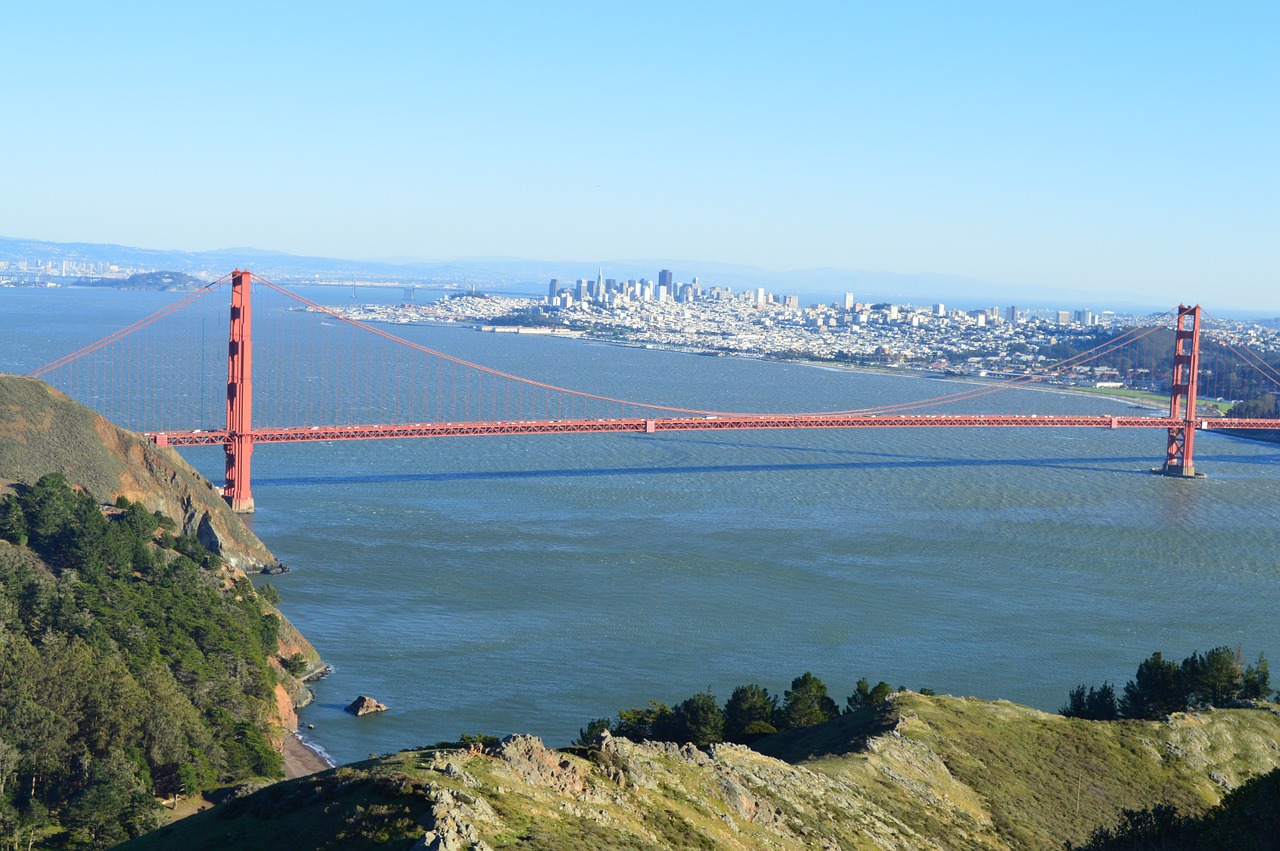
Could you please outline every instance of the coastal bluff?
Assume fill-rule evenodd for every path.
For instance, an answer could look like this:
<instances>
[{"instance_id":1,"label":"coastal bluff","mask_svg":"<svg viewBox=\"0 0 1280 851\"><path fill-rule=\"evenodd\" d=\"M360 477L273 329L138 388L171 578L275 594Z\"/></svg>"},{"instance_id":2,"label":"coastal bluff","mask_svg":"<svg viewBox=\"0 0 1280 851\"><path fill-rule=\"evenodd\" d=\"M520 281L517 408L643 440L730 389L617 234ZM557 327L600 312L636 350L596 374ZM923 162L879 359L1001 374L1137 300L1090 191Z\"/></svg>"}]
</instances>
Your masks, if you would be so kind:
<instances>
[{"instance_id":1,"label":"coastal bluff","mask_svg":"<svg viewBox=\"0 0 1280 851\"><path fill-rule=\"evenodd\" d=\"M228 507L215 487L173 450L155 446L137 434L119 427L41 381L0 373L0 496L15 485L30 486L49 473L59 473L102 505L113 504L119 496L174 519L179 533L196 537L203 546L223 561L223 587L241 586L246 573L279 564L276 558ZM275 657L270 661L277 675L275 724L282 730L297 730L296 710L312 698L303 681L325 669L318 652L272 604L260 599L262 610L272 612L280 621ZM279 660L300 657L306 664L286 670ZM275 738L277 748L283 746L279 736Z\"/></svg>"},{"instance_id":2,"label":"coastal bluff","mask_svg":"<svg viewBox=\"0 0 1280 851\"><path fill-rule=\"evenodd\" d=\"M0 375L0 489L11 483L33 484L46 474L58 472L104 505L122 496L176 520L183 534L192 535L228 564L249 573L278 563L274 556L226 505L217 489L172 449L157 447L137 434L123 429L41 381L12 375Z\"/></svg>"}]
</instances>

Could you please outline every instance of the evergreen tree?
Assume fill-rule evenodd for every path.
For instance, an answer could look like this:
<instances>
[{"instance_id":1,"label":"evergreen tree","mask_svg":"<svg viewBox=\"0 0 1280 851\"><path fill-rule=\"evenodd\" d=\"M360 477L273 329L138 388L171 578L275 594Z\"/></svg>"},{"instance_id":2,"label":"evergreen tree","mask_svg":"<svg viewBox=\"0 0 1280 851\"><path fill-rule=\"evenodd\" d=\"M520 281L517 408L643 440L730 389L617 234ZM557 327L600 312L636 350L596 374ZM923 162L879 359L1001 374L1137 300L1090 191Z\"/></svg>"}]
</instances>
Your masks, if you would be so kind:
<instances>
[{"instance_id":1,"label":"evergreen tree","mask_svg":"<svg viewBox=\"0 0 1280 851\"><path fill-rule=\"evenodd\" d=\"M139 537L151 537L160 524L155 514L147 510L143 504L130 502L122 497L116 504L123 509L122 522ZM120 501L124 501L125 505L120 505Z\"/></svg>"},{"instance_id":2,"label":"evergreen tree","mask_svg":"<svg viewBox=\"0 0 1280 851\"><path fill-rule=\"evenodd\" d=\"M1266 700L1270 698L1272 691L1269 678L1269 668L1268 663L1264 655L1260 653L1256 665L1249 665L1243 674L1240 695L1241 699Z\"/></svg>"},{"instance_id":3,"label":"evergreen tree","mask_svg":"<svg viewBox=\"0 0 1280 851\"><path fill-rule=\"evenodd\" d=\"M1114 688L1110 682L1104 682L1100 688L1088 687L1087 692L1085 685L1081 684L1070 692L1067 703L1059 710L1059 714L1069 717L1103 721L1114 720L1120 717L1119 709Z\"/></svg>"},{"instance_id":4,"label":"evergreen tree","mask_svg":"<svg viewBox=\"0 0 1280 851\"><path fill-rule=\"evenodd\" d=\"M62 473L51 473L44 476L22 494L19 500L22 506L33 546L38 549L51 547L71 518L74 506L74 492Z\"/></svg>"},{"instance_id":5,"label":"evergreen tree","mask_svg":"<svg viewBox=\"0 0 1280 851\"><path fill-rule=\"evenodd\" d=\"M280 604L280 596L278 590L269 582L263 584L258 590L259 596L267 603L278 608Z\"/></svg>"},{"instance_id":6,"label":"evergreen tree","mask_svg":"<svg viewBox=\"0 0 1280 851\"><path fill-rule=\"evenodd\" d=\"M0 503L0 538L20 546L25 546L28 540L28 533L26 519L21 506L15 494L9 492Z\"/></svg>"},{"instance_id":7,"label":"evergreen tree","mask_svg":"<svg viewBox=\"0 0 1280 851\"><path fill-rule=\"evenodd\" d=\"M879 681L876 686L871 687L868 680L864 677L859 679L855 686L855 691L846 698L846 712L852 712L862 708L871 708L880 706L893 691L887 682Z\"/></svg>"},{"instance_id":8,"label":"evergreen tree","mask_svg":"<svg viewBox=\"0 0 1280 851\"><path fill-rule=\"evenodd\" d=\"M611 730L610 722L610 718L598 718L589 722L585 728L580 728L579 735L574 744L585 747L593 744L597 736L602 732Z\"/></svg>"},{"instance_id":9,"label":"evergreen tree","mask_svg":"<svg viewBox=\"0 0 1280 851\"><path fill-rule=\"evenodd\" d=\"M109 524L96 502L86 494L74 494L72 498L71 516L60 532L56 560L67 566L73 567L85 576L94 577L109 566L111 551L107 546Z\"/></svg>"},{"instance_id":10,"label":"evergreen tree","mask_svg":"<svg viewBox=\"0 0 1280 851\"><path fill-rule=\"evenodd\" d=\"M88 785L82 793L70 801L63 816L65 824L72 829L72 834L77 840L96 848L111 847L155 828L158 824L156 813L159 804L148 792L138 775L137 769L122 753L111 753L106 758L94 761Z\"/></svg>"},{"instance_id":11,"label":"evergreen tree","mask_svg":"<svg viewBox=\"0 0 1280 851\"><path fill-rule=\"evenodd\" d=\"M673 719L677 740L690 742L701 747L711 744L724 741L725 725L725 715L713 694L708 690L690 697L676 706L673 713Z\"/></svg>"},{"instance_id":12,"label":"evergreen tree","mask_svg":"<svg viewBox=\"0 0 1280 851\"><path fill-rule=\"evenodd\" d=\"M725 720L725 738L729 741L744 744L749 743L759 737L777 731L772 722L778 707L777 698L770 695L766 689L753 683L736 687L724 708Z\"/></svg>"},{"instance_id":13,"label":"evergreen tree","mask_svg":"<svg viewBox=\"0 0 1280 851\"><path fill-rule=\"evenodd\" d=\"M1119 713L1118 704L1114 687L1110 682L1105 681L1095 692L1092 686L1086 700L1086 707L1089 713L1089 717L1095 720L1107 721L1119 719Z\"/></svg>"},{"instance_id":14,"label":"evergreen tree","mask_svg":"<svg viewBox=\"0 0 1280 851\"><path fill-rule=\"evenodd\" d=\"M791 688L784 693L784 704L778 715L780 723L775 725L781 729L791 729L810 726L838 717L839 709L835 702L829 696L826 685L818 678L807 672L792 681Z\"/></svg>"},{"instance_id":15,"label":"evergreen tree","mask_svg":"<svg viewBox=\"0 0 1280 851\"><path fill-rule=\"evenodd\" d=\"M638 743L646 740L657 741L670 741L674 739L673 712L667 704L651 700L648 706L619 711L616 722L612 726L612 733Z\"/></svg>"},{"instance_id":16,"label":"evergreen tree","mask_svg":"<svg viewBox=\"0 0 1280 851\"><path fill-rule=\"evenodd\" d=\"M1158 719L1187 708L1187 698L1179 666L1175 662L1165 660L1158 650L1139 665L1134 680L1129 681L1124 688L1119 704L1119 710L1122 717L1132 719Z\"/></svg>"},{"instance_id":17,"label":"evergreen tree","mask_svg":"<svg viewBox=\"0 0 1280 851\"><path fill-rule=\"evenodd\" d=\"M1236 698L1241 689L1243 673L1240 666L1238 655L1228 647L1222 646L1202 654L1194 653L1183 661L1181 668L1183 687L1190 703L1199 707L1215 707L1222 706Z\"/></svg>"}]
</instances>

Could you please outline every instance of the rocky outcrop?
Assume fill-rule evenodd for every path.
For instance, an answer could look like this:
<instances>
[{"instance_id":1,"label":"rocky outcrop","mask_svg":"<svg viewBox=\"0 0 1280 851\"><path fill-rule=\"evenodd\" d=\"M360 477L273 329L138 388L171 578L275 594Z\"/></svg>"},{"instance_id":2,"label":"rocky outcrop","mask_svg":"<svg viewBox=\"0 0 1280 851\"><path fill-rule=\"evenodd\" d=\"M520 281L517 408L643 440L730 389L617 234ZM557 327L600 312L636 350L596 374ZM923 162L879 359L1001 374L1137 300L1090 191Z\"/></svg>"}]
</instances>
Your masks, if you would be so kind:
<instances>
[{"instance_id":1,"label":"rocky outcrop","mask_svg":"<svg viewBox=\"0 0 1280 851\"><path fill-rule=\"evenodd\" d=\"M386 711L389 707L366 695L360 695L350 704L344 708L344 711L359 716Z\"/></svg>"},{"instance_id":2,"label":"rocky outcrop","mask_svg":"<svg viewBox=\"0 0 1280 851\"><path fill-rule=\"evenodd\" d=\"M584 765L546 747L540 738L529 735L514 735L504 738L492 754L502 760L513 774L523 782L544 786L561 794L583 798L587 788Z\"/></svg>"}]
</instances>

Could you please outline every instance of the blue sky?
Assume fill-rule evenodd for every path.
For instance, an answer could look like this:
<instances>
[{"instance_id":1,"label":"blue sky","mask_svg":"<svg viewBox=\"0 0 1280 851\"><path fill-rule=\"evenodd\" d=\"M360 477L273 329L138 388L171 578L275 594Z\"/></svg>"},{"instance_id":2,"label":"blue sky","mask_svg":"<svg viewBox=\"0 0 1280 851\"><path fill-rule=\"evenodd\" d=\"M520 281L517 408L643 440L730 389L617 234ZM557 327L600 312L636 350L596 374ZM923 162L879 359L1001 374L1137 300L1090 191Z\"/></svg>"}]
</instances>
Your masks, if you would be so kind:
<instances>
[{"instance_id":1,"label":"blue sky","mask_svg":"<svg viewBox=\"0 0 1280 851\"><path fill-rule=\"evenodd\" d=\"M6 4L0 94L6 129L0 135L0 235L197 250L243 245L330 257L446 259L498 255L539 259L684 258L785 269L817 267L951 274L1024 285L1280 310L1280 3L528 3L49 3Z\"/></svg>"}]
</instances>

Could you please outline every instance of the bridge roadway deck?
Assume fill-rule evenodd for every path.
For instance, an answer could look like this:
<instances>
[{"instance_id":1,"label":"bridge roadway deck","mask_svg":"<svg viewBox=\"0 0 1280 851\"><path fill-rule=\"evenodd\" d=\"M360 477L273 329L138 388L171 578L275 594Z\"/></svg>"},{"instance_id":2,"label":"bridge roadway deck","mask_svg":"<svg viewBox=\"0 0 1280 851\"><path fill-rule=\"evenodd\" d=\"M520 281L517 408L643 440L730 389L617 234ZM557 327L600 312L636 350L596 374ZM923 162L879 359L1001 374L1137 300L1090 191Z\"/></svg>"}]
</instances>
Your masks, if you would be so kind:
<instances>
[{"instance_id":1,"label":"bridge roadway deck","mask_svg":"<svg viewBox=\"0 0 1280 851\"><path fill-rule=\"evenodd\" d=\"M254 443L273 443L392 438L479 436L524 434L649 433L668 431L814 428L954 428L958 427L1075 428L1173 428L1185 426L1187 420L1163 417L996 415L779 415L655 418L583 419L400 424L258 428L253 430ZM173 446L224 445L231 439L226 430L146 432L156 444ZM1280 429L1280 419L1194 419L1197 430Z\"/></svg>"}]
</instances>

